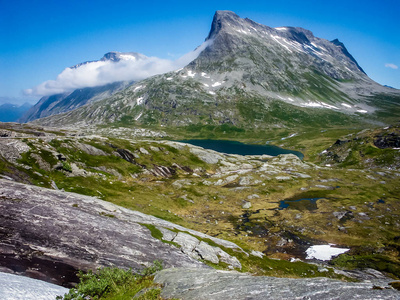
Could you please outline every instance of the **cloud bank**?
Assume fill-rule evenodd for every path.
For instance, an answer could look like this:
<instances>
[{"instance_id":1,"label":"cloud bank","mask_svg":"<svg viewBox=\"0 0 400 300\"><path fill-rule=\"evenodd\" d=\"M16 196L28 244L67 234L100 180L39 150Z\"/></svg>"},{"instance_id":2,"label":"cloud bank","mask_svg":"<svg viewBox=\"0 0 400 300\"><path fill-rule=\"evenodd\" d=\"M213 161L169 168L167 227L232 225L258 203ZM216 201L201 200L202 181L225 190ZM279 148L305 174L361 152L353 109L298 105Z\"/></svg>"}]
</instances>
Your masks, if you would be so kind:
<instances>
[{"instance_id":1,"label":"cloud bank","mask_svg":"<svg viewBox=\"0 0 400 300\"><path fill-rule=\"evenodd\" d=\"M171 60L154 57L150 57L142 56L138 59L122 59L118 62L108 61L96 61L81 65L75 68L66 68L59 74L55 80L48 80L33 88L24 91L26 95L43 96L53 95L71 91L79 88L99 86L118 81L138 81L156 75L165 73L179 69L185 66L198 57L198 55L213 41L206 41L199 47L176 60Z\"/></svg>"},{"instance_id":2,"label":"cloud bank","mask_svg":"<svg viewBox=\"0 0 400 300\"><path fill-rule=\"evenodd\" d=\"M398 66L394 64L390 63L386 63L385 66L385 67L393 69L398 69Z\"/></svg>"}]
</instances>

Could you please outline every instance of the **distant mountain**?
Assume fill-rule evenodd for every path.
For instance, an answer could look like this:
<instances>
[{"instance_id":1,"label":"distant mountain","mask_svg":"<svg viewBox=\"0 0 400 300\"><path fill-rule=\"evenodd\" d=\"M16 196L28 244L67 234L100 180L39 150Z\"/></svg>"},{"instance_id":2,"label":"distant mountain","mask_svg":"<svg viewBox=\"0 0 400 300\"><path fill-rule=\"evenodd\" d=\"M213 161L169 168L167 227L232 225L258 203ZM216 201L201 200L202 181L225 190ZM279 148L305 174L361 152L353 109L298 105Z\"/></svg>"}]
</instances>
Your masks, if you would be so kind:
<instances>
[{"instance_id":1,"label":"distant mountain","mask_svg":"<svg viewBox=\"0 0 400 300\"><path fill-rule=\"evenodd\" d=\"M212 22L211 30L206 40L208 46L202 51L198 57L182 69L149 78L135 84L111 97L59 116L41 120L40 123L49 125L82 123L95 124L117 123L170 126L185 126L191 124L230 124L238 127L257 128L308 126L349 125L367 119L371 122L388 121L398 117L400 110L400 91L382 86L370 79L344 45L337 39L330 41L316 37L308 30L296 27L286 27L272 28L238 16L231 11L217 11Z\"/></svg>"},{"instance_id":2,"label":"distant mountain","mask_svg":"<svg viewBox=\"0 0 400 300\"><path fill-rule=\"evenodd\" d=\"M114 51L106 53L100 60L99 60L83 62L72 67L70 68L77 68L81 66L100 61L108 61L117 62L125 60L134 60L132 61L140 60L144 60L148 58L148 57L142 54L134 52L125 52L123 53L119 52Z\"/></svg>"},{"instance_id":3,"label":"distant mountain","mask_svg":"<svg viewBox=\"0 0 400 300\"><path fill-rule=\"evenodd\" d=\"M20 105L11 104L8 103L0 105L0 122L15 122L32 107L32 105L28 103L18 106Z\"/></svg>"},{"instance_id":4,"label":"distant mountain","mask_svg":"<svg viewBox=\"0 0 400 300\"><path fill-rule=\"evenodd\" d=\"M81 88L73 91L60 94L56 94L42 97L35 106L31 108L28 112L21 117L18 121L23 122L28 122L40 118L70 111L86 104L100 100L108 97L128 86L128 85L133 83L133 80L128 82L115 82L101 86ZM133 52L120 53L122 52L107 52L100 60L88 61L70 67L70 69L75 69L82 66L102 61L109 61L114 62L144 60L149 58L142 54Z\"/></svg>"},{"instance_id":5,"label":"distant mountain","mask_svg":"<svg viewBox=\"0 0 400 300\"><path fill-rule=\"evenodd\" d=\"M18 119L19 122L24 123L45 117L70 111L86 104L104 99L122 90L133 83L131 82L117 82L109 84L103 86L82 88L73 91L69 93L65 93L42 97L36 104L27 111Z\"/></svg>"}]
</instances>

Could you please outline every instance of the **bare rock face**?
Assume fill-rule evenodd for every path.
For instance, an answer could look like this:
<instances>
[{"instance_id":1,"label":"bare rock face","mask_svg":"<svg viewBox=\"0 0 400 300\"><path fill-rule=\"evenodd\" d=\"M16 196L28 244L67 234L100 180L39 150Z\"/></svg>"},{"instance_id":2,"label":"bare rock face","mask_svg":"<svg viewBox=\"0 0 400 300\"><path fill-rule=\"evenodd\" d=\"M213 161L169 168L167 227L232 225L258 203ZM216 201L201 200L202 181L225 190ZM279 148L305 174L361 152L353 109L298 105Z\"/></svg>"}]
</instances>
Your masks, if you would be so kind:
<instances>
[{"instance_id":1,"label":"bare rock face","mask_svg":"<svg viewBox=\"0 0 400 300\"><path fill-rule=\"evenodd\" d=\"M158 272L155 277L155 282L159 283L163 285L161 296L165 298L194 299L201 299L205 300L218 299L296 299L393 299L399 299L400 293L389 287L386 282L384 287L377 288L372 282L361 282L353 283L324 278L308 278L304 279L280 278L261 276L253 276L237 272L221 271L210 269L181 269L168 269Z\"/></svg>"},{"instance_id":2,"label":"bare rock face","mask_svg":"<svg viewBox=\"0 0 400 300\"><path fill-rule=\"evenodd\" d=\"M56 297L68 293L68 289L46 282L12 274L0 273L0 296L2 300L41 300L56 299Z\"/></svg>"},{"instance_id":3,"label":"bare rock face","mask_svg":"<svg viewBox=\"0 0 400 300\"><path fill-rule=\"evenodd\" d=\"M185 254L179 249L152 237L149 229L139 223L155 224L159 226L172 228L176 225L163 220L123 208L95 198L22 184L0 179L0 271L21 274L61 285L69 286L78 279L74 276L77 269L86 270L106 266L113 266L129 268L138 270L150 265L157 259L162 260L166 267L180 267L207 268L207 266Z\"/></svg>"}]
</instances>

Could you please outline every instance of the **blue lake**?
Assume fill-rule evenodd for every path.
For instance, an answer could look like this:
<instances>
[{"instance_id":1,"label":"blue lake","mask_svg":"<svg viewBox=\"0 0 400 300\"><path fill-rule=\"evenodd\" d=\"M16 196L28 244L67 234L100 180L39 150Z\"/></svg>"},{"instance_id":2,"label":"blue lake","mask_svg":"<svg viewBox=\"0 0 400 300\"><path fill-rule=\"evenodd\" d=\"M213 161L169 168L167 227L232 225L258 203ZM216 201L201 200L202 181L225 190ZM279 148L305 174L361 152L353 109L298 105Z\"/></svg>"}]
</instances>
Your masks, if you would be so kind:
<instances>
[{"instance_id":1,"label":"blue lake","mask_svg":"<svg viewBox=\"0 0 400 300\"><path fill-rule=\"evenodd\" d=\"M246 144L235 141L221 140L180 140L179 142L187 143L209 149L228 154L251 155L267 155L276 156L282 154L293 154L297 156L302 160L305 156L300 152L281 148L276 146L270 145L262 145Z\"/></svg>"}]
</instances>

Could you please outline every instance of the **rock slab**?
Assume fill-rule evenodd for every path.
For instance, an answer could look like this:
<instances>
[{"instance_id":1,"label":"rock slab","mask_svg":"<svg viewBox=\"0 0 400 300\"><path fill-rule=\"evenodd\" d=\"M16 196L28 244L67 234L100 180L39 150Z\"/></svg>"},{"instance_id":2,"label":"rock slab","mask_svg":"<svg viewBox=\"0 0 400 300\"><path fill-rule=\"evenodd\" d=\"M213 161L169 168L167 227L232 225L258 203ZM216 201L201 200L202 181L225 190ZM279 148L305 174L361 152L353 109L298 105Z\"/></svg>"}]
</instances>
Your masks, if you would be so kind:
<instances>
[{"instance_id":1,"label":"rock slab","mask_svg":"<svg viewBox=\"0 0 400 300\"><path fill-rule=\"evenodd\" d=\"M353 283L325 278L308 278L304 279L280 278L261 276L253 276L246 274L236 272L222 271L210 269L188 269L176 268L174 269L166 269L157 273L155 277L155 282L163 285L161 296L165 298L178 298L184 300L193 300L198 299L207 300L232 299L230 300L249 299L261 300L268 299L306 299L310 300L333 299L361 299L365 300L380 299L400 299L400 292L393 289L386 285L384 289L373 289L373 282L363 282Z\"/></svg>"},{"instance_id":2,"label":"rock slab","mask_svg":"<svg viewBox=\"0 0 400 300\"><path fill-rule=\"evenodd\" d=\"M53 283L70 287L72 283L78 281L75 274L77 270L85 270L108 266L114 266L138 270L150 265L156 260L162 260L166 267L202 267L207 268L207 266L184 253L179 249L152 237L150 231L139 223L153 223L158 225L173 226L165 221L120 207L116 205L91 197L47 189L0 179L0 267L4 272L21 274Z\"/></svg>"},{"instance_id":3,"label":"rock slab","mask_svg":"<svg viewBox=\"0 0 400 300\"><path fill-rule=\"evenodd\" d=\"M42 281L21 276L10 274L0 272L0 299L5 300L47 300L54 299L58 296L61 296L68 293L68 289L52 284Z\"/></svg>"}]
</instances>

